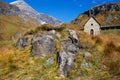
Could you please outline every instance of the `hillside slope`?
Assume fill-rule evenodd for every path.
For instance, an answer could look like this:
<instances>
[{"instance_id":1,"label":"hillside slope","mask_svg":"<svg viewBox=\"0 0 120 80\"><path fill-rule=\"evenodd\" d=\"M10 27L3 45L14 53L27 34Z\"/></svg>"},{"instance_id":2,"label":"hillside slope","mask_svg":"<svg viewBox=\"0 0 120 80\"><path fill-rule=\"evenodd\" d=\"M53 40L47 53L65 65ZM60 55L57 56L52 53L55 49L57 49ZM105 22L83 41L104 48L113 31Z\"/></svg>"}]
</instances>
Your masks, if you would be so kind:
<instances>
[{"instance_id":1,"label":"hillside slope","mask_svg":"<svg viewBox=\"0 0 120 80\"><path fill-rule=\"evenodd\" d=\"M89 18L90 16L94 16L96 20L100 23L101 26L113 25L117 25L120 24L120 3L119 2L117 3L113 3L98 5L96 6L91 8L91 9L79 15L76 19L71 22L72 24L76 24L80 26L79 27L83 28L84 25Z\"/></svg>"},{"instance_id":2,"label":"hillside slope","mask_svg":"<svg viewBox=\"0 0 120 80\"><path fill-rule=\"evenodd\" d=\"M29 21L25 22L22 18L18 17L20 11L18 7L11 5L8 4L3 2L0 2L0 41L3 40L9 40L11 36L13 36L18 33L22 33L40 24L35 21L37 20L31 19Z\"/></svg>"},{"instance_id":3,"label":"hillside slope","mask_svg":"<svg viewBox=\"0 0 120 80\"><path fill-rule=\"evenodd\" d=\"M1 14L0 15L0 40L9 40L11 36L13 36L18 33L21 33L22 34L27 31L38 26L38 24L34 24L32 23L36 21L33 20L26 22L22 19L16 16L8 16Z\"/></svg>"},{"instance_id":4,"label":"hillside slope","mask_svg":"<svg viewBox=\"0 0 120 80\"><path fill-rule=\"evenodd\" d=\"M29 16L29 20L26 21L19 17L20 9L17 7L13 5L8 4L3 2L0 2L0 41L3 40L9 40L11 36L13 36L18 33L22 33L21 34L27 31L32 28L34 28L39 25L41 25L38 21L30 17Z\"/></svg>"},{"instance_id":5,"label":"hillside slope","mask_svg":"<svg viewBox=\"0 0 120 80\"><path fill-rule=\"evenodd\" d=\"M20 12L20 9L18 7L11 5L8 4L3 2L0 2L0 13L4 14L5 15L9 15L18 16Z\"/></svg>"}]
</instances>

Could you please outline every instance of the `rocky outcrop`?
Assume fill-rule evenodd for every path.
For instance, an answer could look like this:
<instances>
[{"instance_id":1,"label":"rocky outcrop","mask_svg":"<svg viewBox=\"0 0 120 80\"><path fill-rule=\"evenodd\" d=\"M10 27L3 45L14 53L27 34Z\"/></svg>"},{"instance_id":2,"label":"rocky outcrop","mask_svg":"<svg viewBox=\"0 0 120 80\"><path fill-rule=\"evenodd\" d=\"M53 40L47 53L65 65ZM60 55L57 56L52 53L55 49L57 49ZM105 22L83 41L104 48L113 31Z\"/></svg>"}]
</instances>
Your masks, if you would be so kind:
<instances>
[{"instance_id":1,"label":"rocky outcrop","mask_svg":"<svg viewBox=\"0 0 120 80\"><path fill-rule=\"evenodd\" d=\"M2 2L0 2L0 13L2 13L4 15L9 15L12 16L10 15L14 16L18 16L20 12L19 8L15 6Z\"/></svg>"},{"instance_id":2,"label":"rocky outcrop","mask_svg":"<svg viewBox=\"0 0 120 80\"><path fill-rule=\"evenodd\" d=\"M74 64L75 54L71 53L72 52L60 51L58 54L59 70L60 76L63 77L67 77L68 71L72 68Z\"/></svg>"},{"instance_id":3,"label":"rocky outcrop","mask_svg":"<svg viewBox=\"0 0 120 80\"><path fill-rule=\"evenodd\" d=\"M120 11L120 5L116 3L109 3L107 4L98 5L94 7L93 7L89 10L84 13L85 14L87 14L89 16L96 16L98 14L105 14L105 11L111 12Z\"/></svg>"},{"instance_id":4,"label":"rocky outcrop","mask_svg":"<svg viewBox=\"0 0 120 80\"><path fill-rule=\"evenodd\" d=\"M77 33L73 30L68 30L66 31L70 33L69 34L68 37L64 39L58 38L57 37L57 32L54 30L50 30L52 31L43 32L33 35L31 43L32 47L32 51L31 49L33 55L40 56L44 56L42 57L46 56L50 58L47 59L46 64L47 66L51 66L49 65L53 64L54 60L56 60L56 59L52 58L54 57L49 57L51 54L52 53L56 53L57 59L57 61L59 67L58 71L59 71L61 77L67 77L68 75L68 71L70 71L74 66L74 59L76 58L76 54L80 51L80 43ZM26 37L19 39L17 43L16 42L16 47L19 48L25 48L28 44L28 38ZM58 45L62 48L59 50L57 50L55 40L61 41L59 42L62 43Z\"/></svg>"},{"instance_id":5,"label":"rocky outcrop","mask_svg":"<svg viewBox=\"0 0 120 80\"><path fill-rule=\"evenodd\" d=\"M32 53L35 55L40 55L45 56L53 52L54 52L55 48L54 37L52 35L38 34L36 35L34 35L32 41Z\"/></svg>"},{"instance_id":6,"label":"rocky outcrop","mask_svg":"<svg viewBox=\"0 0 120 80\"><path fill-rule=\"evenodd\" d=\"M24 48L30 44L28 37L22 37L24 38L20 38L17 42L15 46L15 47L19 49Z\"/></svg>"},{"instance_id":7,"label":"rocky outcrop","mask_svg":"<svg viewBox=\"0 0 120 80\"><path fill-rule=\"evenodd\" d=\"M80 50L78 37L75 31L71 31L73 32L70 31L70 36L68 38L64 40L62 40L62 44L63 43L61 46L62 50L58 52L57 53L57 60L59 64L59 71L61 75L61 77L67 77L68 72L74 65L74 61L76 53L78 53Z\"/></svg>"}]
</instances>

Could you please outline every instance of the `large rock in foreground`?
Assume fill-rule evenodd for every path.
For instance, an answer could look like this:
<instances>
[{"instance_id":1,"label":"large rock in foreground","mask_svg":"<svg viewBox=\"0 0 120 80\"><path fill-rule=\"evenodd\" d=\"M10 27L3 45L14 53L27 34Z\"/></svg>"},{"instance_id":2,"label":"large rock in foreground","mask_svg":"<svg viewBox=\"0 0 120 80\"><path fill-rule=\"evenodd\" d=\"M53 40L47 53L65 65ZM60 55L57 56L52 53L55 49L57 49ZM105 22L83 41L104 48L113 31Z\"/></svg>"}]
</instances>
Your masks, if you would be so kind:
<instances>
[{"instance_id":1,"label":"large rock in foreground","mask_svg":"<svg viewBox=\"0 0 120 80\"><path fill-rule=\"evenodd\" d=\"M45 56L49 54L54 52L55 50L55 48L54 37L51 35L37 34L39 35L34 35L32 41L32 53L35 55L40 55Z\"/></svg>"},{"instance_id":2,"label":"large rock in foreground","mask_svg":"<svg viewBox=\"0 0 120 80\"><path fill-rule=\"evenodd\" d=\"M72 34L70 30L70 36L68 38L63 40L62 42L63 44L61 46L62 50L57 53L57 58L59 65L59 71L61 75L61 77L67 77L68 75L68 70L69 72L70 68L71 70L74 65L74 60L77 52L78 53L80 50L78 37L75 31L72 31Z\"/></svg>"},{"instance_id":3,"label":"large rock in foreground","mask_svg":"<svg viewBox=\"0 0 120 80\"><path fill-rule=\"evenodd\" d=\"M31 47L32 45L32 50L31 50L33 55L48 56L52 54L50 53L56 53L57 57L57 63L58 61L59 70L58 68L61 77L66 77L68 76L68 72L72 69L73 66L74 68L74 59L76 58L76 54L80 51L80 43L77 33L73 30L67 30L68 33L69 31L69 35L65 38L61 39L61 37L57 38L57 32L54 30L47 32L41 32L32 36ZM19 39L17 43L17 46L20 47L24 47L28 45L29 44L25 44L29 41L25 38L21 38L23 39ZM52 64L54 59L52 57L48 59L46 63L47 66L48 64L48 66ZM59 47L60 45L60 49L57 48L56 40L60 42Z\"/></svg>"}]
</instances>

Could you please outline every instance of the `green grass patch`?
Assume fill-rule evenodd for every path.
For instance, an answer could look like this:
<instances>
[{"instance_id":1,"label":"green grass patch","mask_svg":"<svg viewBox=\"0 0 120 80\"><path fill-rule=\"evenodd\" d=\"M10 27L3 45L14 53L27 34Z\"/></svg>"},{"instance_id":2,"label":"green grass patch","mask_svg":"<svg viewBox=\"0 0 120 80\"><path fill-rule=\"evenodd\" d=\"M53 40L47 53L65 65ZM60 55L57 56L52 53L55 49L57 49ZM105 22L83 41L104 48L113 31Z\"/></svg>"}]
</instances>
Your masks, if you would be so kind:
<instances>
[{"instance_id":1,"label":"green grass patch","mask_svg":"<svg viewBox=\"0 0 120 80\"><path fill-rule=\"evenodd\" d=\"M111 34L120 35L120 29L110 29L108 30L102 30L101 33L104 34Z\"/></svg>"},{"instance_id":2,"label":"green grass patch","mask_svg":"<svg viewBox=\"0 0 120 80\"><path fill-rule=\"evenodd\" d=\"M18 30L16 29L18 28L12 25L7 25L6 28L6 30L10 31L14 30Z\"/></svg>"}]
</instances>

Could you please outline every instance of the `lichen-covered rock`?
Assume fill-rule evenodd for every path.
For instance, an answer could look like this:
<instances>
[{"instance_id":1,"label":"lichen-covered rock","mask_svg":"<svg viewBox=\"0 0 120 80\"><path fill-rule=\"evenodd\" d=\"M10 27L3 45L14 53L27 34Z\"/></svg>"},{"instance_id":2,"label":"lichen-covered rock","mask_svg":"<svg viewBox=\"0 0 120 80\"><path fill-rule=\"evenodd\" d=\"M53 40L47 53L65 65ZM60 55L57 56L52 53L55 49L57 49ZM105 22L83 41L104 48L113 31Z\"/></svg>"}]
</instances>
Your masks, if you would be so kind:
<instances>
[{"instance_id":1,"label":"lichen-covered rock","mask_svg":"<svg viewBox=\"0 0 120 80\"><path fill-rule=\"evenodd\" d=\"M90 52L85 52L84 55L84 59L87 60L88 60L88 58L92 56Z\"/></svg>"},{"instance_id":2,"label":"lichen-covered rock","mask_svg":"<svg viewBox=\"0 0 120 80\"><path fill-rule=\"evenodd\" d=\"M67 77L67 75L68 71L72 68L74 64L75 54L74 54L70 52L61 51L57 54L59 54L58 58L59 60L59 71L61 75L62 76Z\"/></svg>"},{"instance_id":3,"label":"lichen-covered rock","mask_svg":"<svg viewBox=\"0 0 120 80\"><path fill-rule=\"evenodd\" d=\"M57 32L54 30L48 32L47 31L39 33L40 34L36 34L32 36L32 40L31 43L32 47L32 51L33 55L47 56L47 58L50 54L51 56L51 53L55 53L57 51L57 60L59 68L58 70L60 74L62 77L66 77L68 76L68 72L71 70L74 65L74 60L77 52L78 53L80 50L80 42L78 36L76 32L72 30L69 33L69 34L68 38L64 39L61 39L61 38L57 36ZM16 45L16 47L21 48L21 47L23 48L28 45L28 40L25 36L24 38L19 39ZM48 66L50 66L52 63L53 65L54 59L55 58L51 57L47 59L46 64ZM55 40L56 40L59 39L58 41L60 41L60 45L59 43L60 48L59 51L57 49L56 51L57 47L56 49L57 43L56 45Z\"/></svg>"},{"instance_id":4,"label":"lichen-covered rock","mask_svg":"<svg viewBox=\"0 0 120 80\"><path fill-rule=\"evenodd\" d=\"M28 37L22 37L24 38L20 38L17 42L15 46L16 48L20 49L21 48L25 48L28 44L29 46L29 41Z\"/></svg>"},{"instance_id":5,"label":"lichen-covered rock","mask_svg":"<svg viewBox=\"0 0 120 80\"><path fill-rule=\"evenodd\" d=\"M81 66L86 68L90 68L90 65L88 60L90 56L91 57L92 56L90 52L85 52L84 55L83 61L81 65Z\"/></svg>"},{"instance_id":6,"label":"lichen-covered rock","mask_svg":"<svg viewBox=\"0 0 120 80\"><path fill-rule=\"evenodd\" d=\"M78 36L76 32L77 31L71 30L69 30L70 37L71 35L73 38L78 40Z\"/></svg>"},{"instance_id":7,"label":"lichen-covered rock","mask_svg":"<svg viewBox=\"0 0 120 80\"><path fill-rule=\"evenodd\" d=\"M71 52L75 53L79 51L79 46L78 48L79 41L77 39L75 42L74 38L70 37L64 40L63 41L62 48L64 51Z\"/></svg>"},{"instance_id":8,"label":"lichen-covered rock","mask_svg":"<svg viewBox=\"0 0 120 80\"><path fill-rule=\"evenodd\" d=\"M64 44L61 45L62 49L61 51L57 52L57 60L59 64L59 71L62 77L67 77L68 72L74 65L74 61L76 53L78 53L80 51L79 42L77 34L74 35L76 35L76 39L73 35L74 34L70 34L70 38L69 36L68 38L63 40L62 43Z\"/></svg>"},{"instance_id":9,"label":"lichen-covered rock","mask_svg":"<svg viewBox=\"0 0 120 80\"><path fill-rule=\"evenodd\" d=\"M54 52L55 48L55 46L54 39L52 35L40 34L36 35L34 35L32 41L32 53L35 55L40 55L45 56L53 52Z\"/></svg>"}]
</instances>

